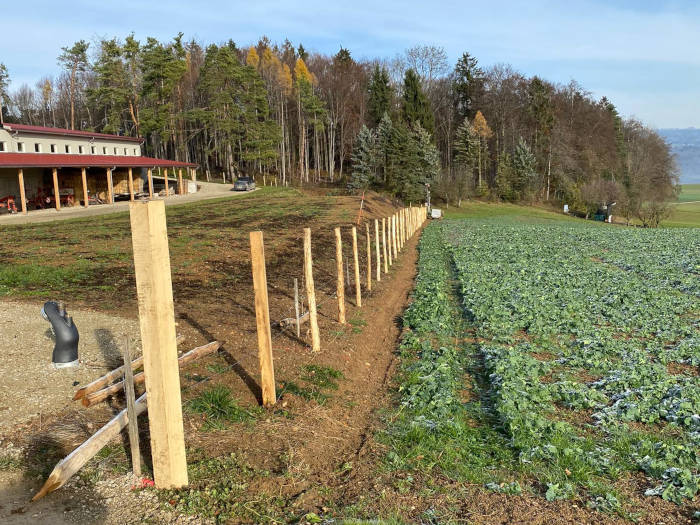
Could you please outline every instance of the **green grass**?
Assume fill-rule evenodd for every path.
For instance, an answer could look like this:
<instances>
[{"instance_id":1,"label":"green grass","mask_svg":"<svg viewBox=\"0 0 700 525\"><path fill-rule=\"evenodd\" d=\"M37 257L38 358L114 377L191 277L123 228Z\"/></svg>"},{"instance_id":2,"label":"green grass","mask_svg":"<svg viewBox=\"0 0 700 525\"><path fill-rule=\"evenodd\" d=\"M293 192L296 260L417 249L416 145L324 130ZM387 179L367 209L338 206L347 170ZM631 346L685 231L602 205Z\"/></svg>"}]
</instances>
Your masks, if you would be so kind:
<instances>
[{"instance_id":1,"label":"green grass","mask_svg":"<svg viewBox=\"0 0 700 525\"><path fill-rule=\"evenodd\" d=\"M700 201L700 184L685 184L681 186L681 192L678 199L679 202Z\"/></svg>"},{"instance_id":2,"label":"green grass","mask_svg":"<svg viewBox=\"0 0 700 525\"><path fill-rule=\"evenodd\" d=\"M700 200L700 184L687 184L681 186L681 192L679 196L678 201L674 206L674 210L672 214L667 220L663 221L662 225L668 227L700 227L700 202L695 202Z\"/></svg>"},{"instance_id":3,"label":"green grass","mask_svg":"<svg viewBox=\"0 0 700 525\"><path fill-rule=\"evenodd\" d=\"M508 217L519 222L538 222L561 221L579 221L580 219L544 208L506 203L495 203L476 201L464 201L461 207L457 207L441 208L445 218L485 218Z\"/></svg>"},{"instance_id":4,"label":"green grass","mask_svg":"<svg viewBox=\"0 0 700 525\"><path fill-rule=\"evenodd\" d=\"M205 420L201 430L218 430L225 429L231 423L251 421L260 415L262 409L257 407L253 409L245 409L239 406L237 402L231 396L231 392L227 387L219 385L204 391L187 403L187 408L190 412L203 415Z\"/></svg>"},{"instance_id":5,"label":"green grass","mask_svg":"<svg viewBox=\"0 0 700 525\"><path fill-rule=\"evenodd\" d=\"M302 367L302 372L300 379L303 385L301 385L294 381L289 381L283 382L283 387L279 395L290 394L299 397L308 401L313 400L322 406L330 397L327 390L337 390L339 386L337 381L344 378L342 373L334 368L323 366L310 364Z\"/></svg>"}]
</instances>

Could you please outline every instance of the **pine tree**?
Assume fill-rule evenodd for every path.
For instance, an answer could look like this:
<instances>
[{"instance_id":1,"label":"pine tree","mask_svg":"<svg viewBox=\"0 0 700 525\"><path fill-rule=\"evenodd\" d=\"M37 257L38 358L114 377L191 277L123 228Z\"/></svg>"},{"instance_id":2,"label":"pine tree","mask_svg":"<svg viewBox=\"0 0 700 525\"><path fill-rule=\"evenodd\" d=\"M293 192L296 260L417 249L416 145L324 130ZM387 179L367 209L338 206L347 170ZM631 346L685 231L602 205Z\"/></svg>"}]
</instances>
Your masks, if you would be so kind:
<instances>
[{"instance_id":1,"label":"pine tree","mask_svg":"<svg viewBox=\"0 0 700 525\"><path fill-rule=\"evenodd\" d=\"M377 163L376 152L377 154L377 137L374 131L363 125L358 135L351 158L353 163L353 169L348 184L348 189L353 192L358 192L362 190L366 190L375 179L375 174Z\"/></svg>"},{"instance_id":2,"label":"pine tree","mask_svg":"<svg viewBox=\"0 0 700 525\"><path fill-rule=\"evenodd\" d=\"M88 100L98 108L103 117L103 132L117 134L124 128L123 123L124 111L127 105L129 91L127 81L127 77L124 64L122 47L116 39L100 41L100 49L98 57L92 67L95 77L95 85L87 90Z\"/></svg>"},{"instance_id":3,"label":"pine tree","mask_svg":"<svg viewBox=\"0 0 700 525\"><path fill-rule=\"evenodd\" d=\"M394 126L388 112L385 112L382 117L376 129L376 141L378 172L378 179L385 183L386 183L386 175L389 158L389 150Z\"/></svg>"},{"instance_id":4,"label":"pine tree","mask_svg":"<svg viewBox=\"0 0 700 525\"><path fill-rule=\"evenodd\" d=\"M472 124L473 132L479 139L478 158L478 188L480 193L485 193L484 188L484 181L482 175L485 162L489 157L488 143L488 139L494 135L481 111L477 111Z\"/></svg>"},{"instance_id":5,"label":"pine tree","mask_svg":"<svg viewBox=\"0 0 700 525\"><path fill-rule=\"evenodd\" d=\"M454 88L456 103L456 107L458 115L465 118L473 119L475 115L474 105L477 98L483 93L484 79L484 73L478 66L478 61L466 51L458 61L455 67Z\"/></svg>"},{"instance_id":6,"label":"pine tree","mask_svg":"<svg viewBox=\"0 0 700 525\"><path fill-rule=\"evenodd\" d=\"M515 201L519 199L520 195L516 188L517 183L515 171L513 167L513 162L511 156L508 152L504 151L499 154L496 176L496 192L499 198L508 201Z\"/></svg>"},{"instance_id":7,"label":"pine tree","mask_svg":"<svg viewBox=\"0 0 700 525\"><path fill-rule=\"evenodd\" d=\"M515 189L520 192L520 196L524 197L526 193L533 190L536 177L536 167L537 161L529 146L521 136L515 149L512 162L514 173Z\"/></svg>"},{"instance_id":8,"label":"pine tree","mask_svg":"<svg viewBox=\"0 0 700 525\"><path fill-rule=\"evenodd\" d=\"M455 170L457 197L460 202L462 198L466 197L469 191L474 186L474 174L478 167L480 140L468 118L465 117L462 123L458 128L456 132L456 137L453 145L455 153Z\"/></svg>"},{"instance_id":9,"label":"pine tree","mask_svg":"<svg viewBox=\"0 0 700 525\"><path fill-rule=\"evenodd\" d=\"M377 63L370 78L368 89L367 109L369 122L372 127L377 126L384 115L390 111L393 94L388 73L385 68L381 68Z\"/></svg>"},{"instance_id":10,"label":"pine tree","mask_svg":"<svg viewBox=\"0 0 700 525\"><path fill-rule=\"evenodd\" d=\"M408 69L405 74L403 92L402 116L407 124L411 125L418 122L422 128L432 135L434 131L434 115L429 101L423 91L420 84L420 79L413 69Z\"/></svg>"},{"instance_id":11,"label":"pine tree","mask_svg":"<svg viewBox=\"0 0 700 525\"><path fill-rule=\"evenodd\" d=\"M0 127L4 122L4 115L6 110L9 106L9 102L8 89L10 79L8 71L6 67L3 63L0 63Z\"/></svg>"},{"instance_id":12,"label":"pine tree","mask_svg":"<svg viewBox=\"0 0 700 525\"><path fill-rule=\"evenodd\" d=\"M87 52L90 44L81 39L71 47L62 47L62 53L58 58L58 62L69 72L70 84L70 107L71 129L75 130L75 106L77 91L78 74L85 71L88 65Z\"/></svg>"}]
</instances>

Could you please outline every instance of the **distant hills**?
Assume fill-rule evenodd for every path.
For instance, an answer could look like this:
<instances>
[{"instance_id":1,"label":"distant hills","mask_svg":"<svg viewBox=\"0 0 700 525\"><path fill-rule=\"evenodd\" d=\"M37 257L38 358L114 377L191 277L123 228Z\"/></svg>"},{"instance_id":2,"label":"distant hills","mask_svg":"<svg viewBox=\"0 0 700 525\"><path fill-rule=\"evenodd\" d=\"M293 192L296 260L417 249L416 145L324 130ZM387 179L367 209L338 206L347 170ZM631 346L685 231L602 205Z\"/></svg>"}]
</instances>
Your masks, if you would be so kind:
<instances>
[{"instance_id":1,"label":"distant hills","mask_svg":"<svg viewBox=\"0 0 700 525\"><path fill-rule=\"evenodd\" d=\"M692 127L683 129L657 129L658 133L667 140L670 145L673 152L676 156L676 160L680 171L680 182L685 184L700 183L700 129Z\"/></svg>"}]
</instances>

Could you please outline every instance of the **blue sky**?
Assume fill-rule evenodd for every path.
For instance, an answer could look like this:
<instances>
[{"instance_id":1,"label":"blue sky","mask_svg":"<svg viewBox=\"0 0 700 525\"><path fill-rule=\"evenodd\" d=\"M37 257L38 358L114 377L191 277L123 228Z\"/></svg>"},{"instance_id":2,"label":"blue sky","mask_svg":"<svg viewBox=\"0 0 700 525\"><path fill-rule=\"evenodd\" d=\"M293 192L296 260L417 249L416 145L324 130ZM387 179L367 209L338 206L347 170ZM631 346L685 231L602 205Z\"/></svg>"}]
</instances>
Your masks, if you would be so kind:
<instances>
[{"instance_id":1,"label":"blue sky","mask_svg":"<svg viewBox=\"0 0 700 525\"><path fill-rule=\"evenodd\" d=\"M321 1L295 2L202 0L198 1L90 0L33 0L5 2L0 10L3 32L0 42L0 62L5 62L13 79L13 89L25 82L33 85L42 74L57 74L56 58L60 48L80 39L92 40L102 37L124 37L133 31L139 39L151 36L167 40L179 31L206 43L232 39L242 46L255 42L262 34L277 42L289 38L295 45L302 42L308 50L333 53L341 46L348 47L355 57L391 57L416 43L444 46L452 63L466 50L478 58L482 66L508 62L526 75L538 75L563 84L574 78L596 96L607 95L625 116L634 116L655 127L700 127L700 2L686 0L672 1L575 0L483 1Z\"/></svg>"}]
</instances>

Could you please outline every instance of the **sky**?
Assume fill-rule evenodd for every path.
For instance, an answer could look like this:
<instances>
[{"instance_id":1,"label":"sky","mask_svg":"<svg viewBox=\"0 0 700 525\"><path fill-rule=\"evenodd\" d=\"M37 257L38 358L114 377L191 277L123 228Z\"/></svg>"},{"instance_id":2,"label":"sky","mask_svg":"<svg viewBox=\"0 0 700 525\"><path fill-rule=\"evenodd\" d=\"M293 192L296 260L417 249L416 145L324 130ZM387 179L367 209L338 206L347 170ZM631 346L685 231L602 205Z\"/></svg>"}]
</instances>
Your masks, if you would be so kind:
<instances>
[{"instance_id":1,"label":"sky","mask_svg":"<svg viewBox=\"0 0 700 525\"><path fill-rule=\"evenodd\" d=\"M0 61L6 65L12 79L11 90L25 83L33 85L41 76L60 72L55 60L61 48L81 39L91 41L134 34L140 39L152 36L165 41L181 31L187 40L194 38L204 43L219 43L232 39L240 46L254 44L262 34L279 43L286 38L312 52L335 53L343 45L357 58L390 58L417 44L438 45L445 49L452 64L466 51L477 57L482 68L505 62L527 76L537 75L564 85L574 79L596 97L607 96L624 116L638 118L653 127L666 128L700 127L700 2L692 0L629 0L427 1L302 1L148 0L30 0L23 2L6 0L0 3Z\"/></svg>"}]
</instances>

